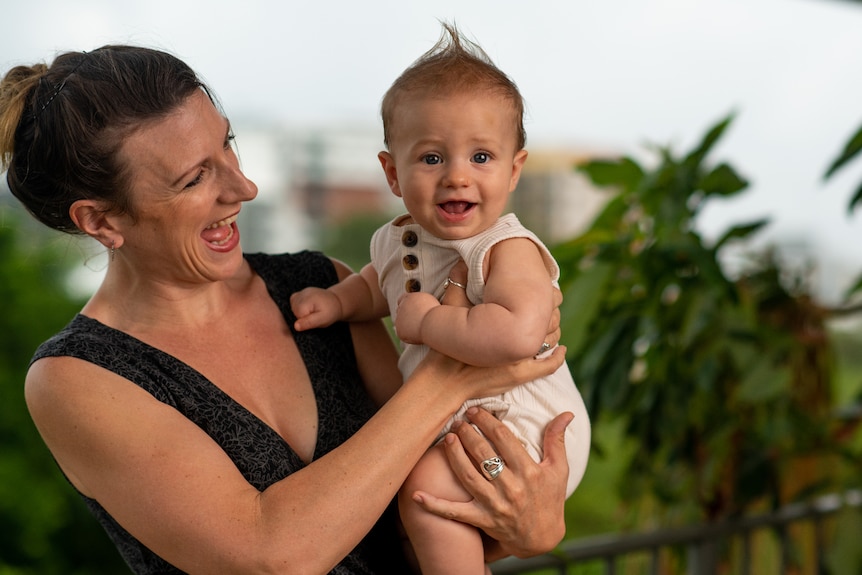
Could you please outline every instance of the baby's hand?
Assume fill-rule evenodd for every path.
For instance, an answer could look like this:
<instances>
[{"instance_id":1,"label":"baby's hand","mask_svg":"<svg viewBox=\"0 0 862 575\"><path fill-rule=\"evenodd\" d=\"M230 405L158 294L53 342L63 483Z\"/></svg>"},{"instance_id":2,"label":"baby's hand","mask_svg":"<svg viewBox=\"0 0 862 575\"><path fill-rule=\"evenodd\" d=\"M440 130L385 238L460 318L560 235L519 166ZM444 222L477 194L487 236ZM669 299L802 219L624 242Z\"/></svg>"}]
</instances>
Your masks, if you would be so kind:
<instances>
[{"instance_id":1,"label":"baby's hand","mask_svg":"<svg viewBox=\"0 0 862 575\"><path fill-rule=\"evenodd\" d=\"M397 335L403 342L413 344L421 344L421 326L426 314L432 309L442 304L431 294L420 292L405 294L399 299L395 324L395 330Z\"/></svg>"},{"instance_id":2,"label":"baby's hand","mask_svg":"<svg viewBox=\"0 0 862 575\"><path fill-rule=\"evenodd\" d=\"M297 319L295 323L295 330L300 331L328 326L342 319L342 309L340 301L334 293L322 288L309 287L291 295L290 302L292 310Z\"/></svg>"}]
</instances>

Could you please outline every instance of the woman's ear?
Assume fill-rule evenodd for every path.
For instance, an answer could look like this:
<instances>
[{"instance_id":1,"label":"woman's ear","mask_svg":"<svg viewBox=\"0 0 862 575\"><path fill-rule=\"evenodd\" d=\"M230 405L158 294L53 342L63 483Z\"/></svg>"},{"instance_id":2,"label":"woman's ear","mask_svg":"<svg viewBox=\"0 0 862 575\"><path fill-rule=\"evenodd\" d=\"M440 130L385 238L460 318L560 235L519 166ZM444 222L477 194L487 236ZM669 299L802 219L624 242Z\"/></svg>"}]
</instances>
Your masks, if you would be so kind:
<instances>
[{"instance_id":1,"label":"woman's ear","mask_svg":"<svg viewBox=\"0 0 862 575\"><path fill-rule=\"evenodd\" d=\"M377 155L382 167L389 186L394 195L398 197L402 197L402 195L398 181L396 166L394 159L390 153L385 151L382 151Z\"/></svg>"},{"instance_id":2,"label":"woman's ear","mask_svg":"<svg viewBox=\"0 0 862 575\"><path fill-rule=\"evenodd\" d=\"M77 227L84 233L97 240L107 248L119 248L123 243L122 236L115 225L112 212L105 207L103 203L97 200L83 199L75 201L70 208L70 217Z\"/></svg>"}]
</instances>

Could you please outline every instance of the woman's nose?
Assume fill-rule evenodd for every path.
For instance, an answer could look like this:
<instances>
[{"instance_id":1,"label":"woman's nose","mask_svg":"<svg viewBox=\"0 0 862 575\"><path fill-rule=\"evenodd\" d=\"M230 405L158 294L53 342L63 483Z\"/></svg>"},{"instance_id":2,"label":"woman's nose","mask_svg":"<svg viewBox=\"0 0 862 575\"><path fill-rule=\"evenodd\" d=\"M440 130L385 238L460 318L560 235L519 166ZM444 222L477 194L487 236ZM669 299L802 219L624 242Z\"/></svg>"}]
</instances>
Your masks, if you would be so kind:
<instances>
[{"instance_id":1,"label":"woman's nose","mask_svg":"<svg viewBox=\"0 0 862 575\"><path fill-rule=\"evenodd\" d=\"M248 201L253 199L257 196L258 192L258 188L256 184L251 180L246 177L241 171L240 173L243 184L242 188L244 193L243 201Z\"/></svg>"},{"instance_id":2,"label":"woman's nose","mask_svg":"<svg viewBox=\"0 0 862 575\"><path fill-rule=\"evenodd\" d=\"M254 199L258 192L258 187L254 182L246 177L239 166L232 166L228 171L228 180L225 184L224 193L231 196L231 201L248 201Z\"/></svg>"}]
</instances>

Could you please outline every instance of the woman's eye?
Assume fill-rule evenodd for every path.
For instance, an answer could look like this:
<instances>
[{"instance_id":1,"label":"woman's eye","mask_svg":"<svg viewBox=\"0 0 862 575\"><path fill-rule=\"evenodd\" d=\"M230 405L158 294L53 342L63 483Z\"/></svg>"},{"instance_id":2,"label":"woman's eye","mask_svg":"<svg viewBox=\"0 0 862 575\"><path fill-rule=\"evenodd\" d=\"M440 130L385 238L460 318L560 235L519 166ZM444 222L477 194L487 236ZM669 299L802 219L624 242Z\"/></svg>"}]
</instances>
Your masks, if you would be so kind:
<instances>
[{"instance_id":1,"label":"woman's eye","mask_svg":"<svg viewBox=\"0 0 862 575\"><path fill-rule=\"evenodd\" d=\"M490 158L488 154L483 152L481 152L474 154L473 159L473 161L476 163L482 164L488 162Z\"/></svg>"},{"instance_id":2,"label":"woman's eye","mask_svg":"<svg viewBox=\"0 0 862 575\"><path fill-rule=\"evenodd\" d=\"M185 185L185 189L188 189L193 187L199 184L202 180L203 175L203 171L202 171L198 173L198 174L194 179Z\"/></svg>"},{"instance_id":3,"label":"woman's eye","mask_svg":"<svg viewBox=\"0 0 862 575\"><path fill-rule=\"evenodd\" d=\"M224 149L226 150L230 148L231 148L234 143L236 137L234 133L230 131L227 135L224 142Z\"/></svg>"},{"instance_id":4,"label":"woman's eye","mask_svg":"<svg viewBox=\"0 0 862 575\"><path fill-rule=\"evenodd\" d=\"M434 154L428 154L422 157L423 162L429 165L436 165L441 163L442 159L438 155Z\"/></svg>"}]
</instances>

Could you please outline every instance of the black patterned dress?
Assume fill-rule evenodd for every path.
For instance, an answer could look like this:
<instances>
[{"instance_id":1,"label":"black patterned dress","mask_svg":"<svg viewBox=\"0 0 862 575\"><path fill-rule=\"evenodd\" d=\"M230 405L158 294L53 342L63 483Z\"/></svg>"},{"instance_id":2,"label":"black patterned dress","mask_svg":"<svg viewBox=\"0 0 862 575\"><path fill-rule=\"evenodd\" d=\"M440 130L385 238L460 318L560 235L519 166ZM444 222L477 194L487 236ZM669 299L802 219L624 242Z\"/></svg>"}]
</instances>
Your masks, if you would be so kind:
<instances>
[{"instance_id":1,"label":"black patterned dress","mask_svg":"<svg viewBox=\"0 0 862 575\"><path fill-rule=\"evenodd\" d=\"M130 380L164 403L172 406L200 427L221 446L251 485L261 490L307 465L275 431L232 399L194 369L175 358L129 335L82 315L77 315L62 331L39 347L32 360L54 356L70 356L88 361ZM314 459L323 456L355 433L374 413L375 407L366 393L358 371L348 325L340 322L329 328L292 333L305 363L317 401L319 424ZM295 319L289 305L290 294L307 286L327 287L338 280L330 260L315 251L281 255L247 254L246 259L264 282L292 331ZM407 572L394 526L394 515L391 508L363 542L330 573L342 575ZM171 574L183 573L147 548L115 521L97 501L82 495L91 512L102 525L134 573L140 575Z\"/></svg>"}]
</instances>

